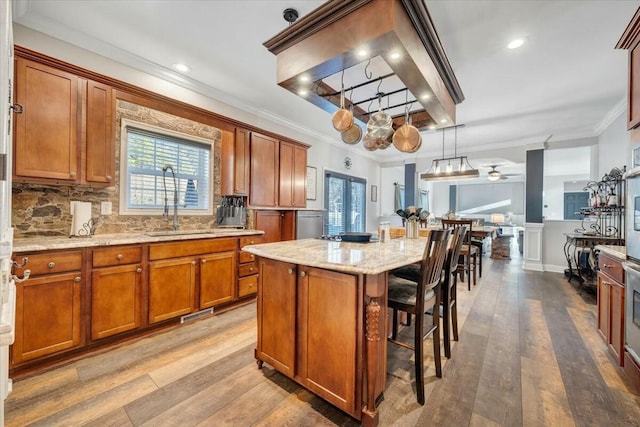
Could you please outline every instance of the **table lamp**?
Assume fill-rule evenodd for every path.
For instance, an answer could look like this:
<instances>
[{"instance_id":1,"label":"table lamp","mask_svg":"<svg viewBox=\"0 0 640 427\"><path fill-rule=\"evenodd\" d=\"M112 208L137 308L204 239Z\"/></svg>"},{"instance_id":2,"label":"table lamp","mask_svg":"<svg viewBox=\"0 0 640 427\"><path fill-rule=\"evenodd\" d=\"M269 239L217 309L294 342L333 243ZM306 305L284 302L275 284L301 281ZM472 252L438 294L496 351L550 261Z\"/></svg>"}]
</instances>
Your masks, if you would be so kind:
<instances>
[{"instance_id":1,"label":"table lamp","mask_svg":"<svg viewBox=\"0 0 640 427\"><path fill-rule=\"evenodd\" d=\"M505 215L503 214L498 213L496 214L491 214L491 222L498 225L498 235L502 234L502 230L500 226L502 224L505 222Z\"/></svg>"}]
</instances>

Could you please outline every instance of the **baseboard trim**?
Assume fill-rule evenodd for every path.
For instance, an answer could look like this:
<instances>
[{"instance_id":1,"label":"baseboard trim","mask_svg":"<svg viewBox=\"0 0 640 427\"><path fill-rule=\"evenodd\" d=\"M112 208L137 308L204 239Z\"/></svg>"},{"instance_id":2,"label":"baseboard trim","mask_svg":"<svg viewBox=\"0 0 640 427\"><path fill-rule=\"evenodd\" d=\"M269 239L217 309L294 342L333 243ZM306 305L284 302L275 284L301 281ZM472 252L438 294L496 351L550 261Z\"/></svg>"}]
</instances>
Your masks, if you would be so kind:
<instances>
[{"instance_id":1,"label":"baseboard trim","mask_svg":"<svg viewBox=\"0 0 640 427\"><path fill-rule=\"evenodd\" d=\"M564 274L564 270L567 269L567 265L562 266L556 265L544 264L543 268L545 272L549 272L560 273Z\"/></svg>"},{"instance_id":2,"label":"baseboard trim","mask_svg":"<svg viewBox=\"0 0 640 427\"><path fill-rule=\"evenodd\" d=\"M543 266L541 263L537 262L526 262L526 260L523 264L523 269L526 270L537 271L541 271L541 272L545 271Z\"/></svg>"}]
</instances>

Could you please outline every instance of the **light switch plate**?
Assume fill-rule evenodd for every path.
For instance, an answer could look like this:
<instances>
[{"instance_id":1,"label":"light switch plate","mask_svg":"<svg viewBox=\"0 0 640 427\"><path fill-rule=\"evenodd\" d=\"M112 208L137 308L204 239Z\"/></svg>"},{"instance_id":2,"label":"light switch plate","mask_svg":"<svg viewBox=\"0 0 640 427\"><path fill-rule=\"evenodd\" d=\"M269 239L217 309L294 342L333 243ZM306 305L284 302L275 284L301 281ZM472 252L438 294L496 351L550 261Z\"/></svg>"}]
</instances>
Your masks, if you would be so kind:
<instances>
[{"instance_id":1,"label":"light switch plate","mask_svg":"<svg viewBox=\"0 0 640 427\"><path fill-rule=\"evenodd\" d=\"M104 201L102 202L101 203L101 214L104 215L111 215L112 213L112 202Z\"/></svg>"}]
</instances>

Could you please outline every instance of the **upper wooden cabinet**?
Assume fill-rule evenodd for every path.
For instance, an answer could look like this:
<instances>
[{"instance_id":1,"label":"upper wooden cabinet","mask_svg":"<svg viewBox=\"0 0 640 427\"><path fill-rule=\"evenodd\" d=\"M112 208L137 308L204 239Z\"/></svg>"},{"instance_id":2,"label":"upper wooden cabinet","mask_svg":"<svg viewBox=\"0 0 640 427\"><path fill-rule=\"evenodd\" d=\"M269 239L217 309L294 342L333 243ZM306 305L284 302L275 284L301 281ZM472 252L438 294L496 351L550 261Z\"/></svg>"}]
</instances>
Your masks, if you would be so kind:
<instances>
[{"instance_id":1,"label":"upper wooden cabinet","mask_svg":"<svg viewBox=\"0 0 640 427\"><path fill-rule=\"evenodd\" d=\"M250 204L254 206L273 207L285 207L302 208L306 206L306 153L307 147L289 142L281 141L271 137L253 133L251 139L251 181Z\"/></svg>"},{"instance_id":2,"label":"upper wooden cabinet","mask_svg":"<svg viewBox=\"0 0 640 427\"><path fill-rule=\"evenodd\" d=\"M615 48L629 50L628 75L628 129L632 129L640 125L640 9L638 9L619 40Z\"/></svg>"},{"instance_id":3,"label":"upper wooden cabinet","mask_svg":"<svg viewBox=\"0 0 640 427\"><path fill-rule=\"evenodd\" d=\"M250 205L272 207L278 206L279 172L279 141L274 138L259 134L253 132L251 140L251 157L250 166L251 180Z\"/></svg>"},{"instance_id":4,"label":"upper wooden cabinet","mask_svg":"<svg viewBox=\"0 0 640 427\"><path fill-rule=\"evenodd\" d=\"M300 208L306 206L306 169L307 157L306 148L292 143L280 141L280 167L279 171L280 175L279 184L279 206L284 207L293 207Z\"/></svg>"},{"instance_id":5,"label":"upper wooden cabinet","mask_svg":"<svg viewBox=\"0 0 640 427\"><path fill-rule=\"evenodd\" d=\"M95 185L112 185L115 165L113 99L112 89L108 86L87 80L67 72L23 58L17 57L15 72L16 88L15 101L24 107L23 113L15 116L14 162L14 176L16 180Z\"/></svg>"},{"instance_id":6,"label":"upper wooden cabinet","mask_svg":"<svg viewBox=\"0 0 640 427\"><path fill-rule=\"evenodd\" d=\"M249 192L250 164L250 140L251 134L248 130L241 128L236 128L235 132L227 131L222 132L221 174L221 195L247 196Z\"/></svg>"}]
</instances>

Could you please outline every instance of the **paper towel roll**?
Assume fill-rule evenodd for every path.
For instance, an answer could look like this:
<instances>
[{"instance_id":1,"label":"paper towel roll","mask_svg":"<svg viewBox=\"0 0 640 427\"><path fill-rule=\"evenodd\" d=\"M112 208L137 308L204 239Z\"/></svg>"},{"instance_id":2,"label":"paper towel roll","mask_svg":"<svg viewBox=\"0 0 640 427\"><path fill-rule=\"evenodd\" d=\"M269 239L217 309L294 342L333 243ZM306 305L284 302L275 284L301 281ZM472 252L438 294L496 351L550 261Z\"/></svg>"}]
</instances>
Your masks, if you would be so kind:
<instances>
[{"instance_id":1,"label":"paper towel roll","mask_svg":"<svg viewBox=\"0 0 640 427\"><path fill-rule=\"evenodd\" d=\"M89 231L88 225L92 215L92 204L89 202L74 202L74 206L72 222L71 231L70 235L75 236L89 236Z\"/></svg>"}]
</instances>

